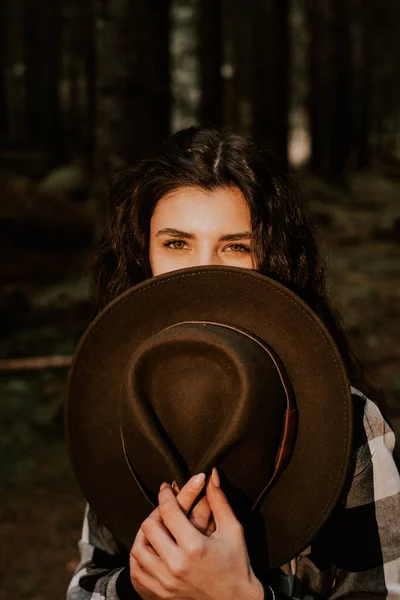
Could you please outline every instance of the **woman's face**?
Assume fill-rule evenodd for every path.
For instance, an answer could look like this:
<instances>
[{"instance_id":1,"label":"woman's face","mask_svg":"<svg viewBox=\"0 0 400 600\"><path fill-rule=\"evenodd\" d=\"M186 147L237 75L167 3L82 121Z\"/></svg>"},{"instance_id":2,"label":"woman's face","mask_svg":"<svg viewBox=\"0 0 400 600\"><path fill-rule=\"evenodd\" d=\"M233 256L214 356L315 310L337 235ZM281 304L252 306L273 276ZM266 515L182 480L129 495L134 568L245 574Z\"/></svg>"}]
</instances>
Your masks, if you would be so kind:
<instances>
[{"instance_id":1,"label":"woman's face","mask_svg":"<svg viewBox=\"0 0 400 600\"><path fill-rule=\"evenodd\" d=\"M212 191L207 191L197 187L184 187L176 189L162 198L157 204L150 223L150 233L149 256L153 276L178 269L203 265L221 265L248 268L255 268L254 256L251 250L251 219L249 207L241 192L236 188L218 188Z\"/></svg>"}]
</instances>

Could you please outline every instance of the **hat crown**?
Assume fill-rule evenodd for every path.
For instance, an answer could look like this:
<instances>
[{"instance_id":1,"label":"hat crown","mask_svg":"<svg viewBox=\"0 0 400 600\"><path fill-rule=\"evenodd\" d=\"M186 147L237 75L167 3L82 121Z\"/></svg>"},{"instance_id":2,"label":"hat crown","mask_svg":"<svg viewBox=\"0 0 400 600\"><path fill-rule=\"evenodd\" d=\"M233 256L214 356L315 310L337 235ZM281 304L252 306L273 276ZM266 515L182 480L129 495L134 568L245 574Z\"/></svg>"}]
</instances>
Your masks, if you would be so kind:
<instances>
[{"instance_id":1,"label":"hat crown","mask_svg":"<svg viewBox=\"0 0 400 600\"><path fill-rule=\"evenodd\" d=\"M279 447L289 391L282 367L270 348L244 331L227 325L204 322L184 322L166 328L149 338L135 350L128 364L121 397L120 424L125 452L133 474L150 501L155 502L154 492L163 480L176 480L180 486L192 475L202 471L209 472L213 466L229 468L231 449L243 446L243 456L248 456L249 464L240 466L243 477L240 488L248 498L250 504L255 502L272 476ZM265 474L261 479L253 476L256 472ZM258 439L265 439L265 444L260 448Z\"/></svg>"}]
</instances>

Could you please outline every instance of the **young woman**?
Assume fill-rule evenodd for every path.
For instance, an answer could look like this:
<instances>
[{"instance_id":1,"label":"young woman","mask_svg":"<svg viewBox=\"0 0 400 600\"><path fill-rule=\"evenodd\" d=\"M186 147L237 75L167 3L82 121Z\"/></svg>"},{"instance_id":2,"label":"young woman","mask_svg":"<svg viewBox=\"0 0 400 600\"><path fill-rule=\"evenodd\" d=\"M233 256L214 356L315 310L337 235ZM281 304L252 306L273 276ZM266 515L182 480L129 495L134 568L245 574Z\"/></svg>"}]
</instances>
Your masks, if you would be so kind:
<instances>
[{"instance_id":1,"label":"young woman","mask_svg":"<svg viewBox=\"0 0 400 600\"><path fill-rule=\"evenodd\" d=\"M287 170L266 150L247 137L229 132L192 128L174 135L151 156L117 178L110 189L108 218L94 268L98 304L101 309L123 291L147 278L177 269L202 265L226 265L258 270L282 283L299 295L324 322L340 350L352 385L355 419L353 456L346 496L310 546L272 575L269 585L263 587L252 571L241 529L218 483L218 473L214 470L204 495L188 520L185 514L205 484L203 474L192 478L181 491L166 484L160 492L158 507L141 526L130 553L125 552L88 506L86 511L80 548L81 559L68 589L68 600L166 599L211 600L281 598L400 598L400 479L393 457L395 437L376 404L366 396L377 399L365 380L362 367L350 350L343 328L328 305L324 279L324 269L299 191ZM216 542L206 547L198 543L199 533ZM172 538L167 525L180 534Z\"/></svg>"}]
</instances>

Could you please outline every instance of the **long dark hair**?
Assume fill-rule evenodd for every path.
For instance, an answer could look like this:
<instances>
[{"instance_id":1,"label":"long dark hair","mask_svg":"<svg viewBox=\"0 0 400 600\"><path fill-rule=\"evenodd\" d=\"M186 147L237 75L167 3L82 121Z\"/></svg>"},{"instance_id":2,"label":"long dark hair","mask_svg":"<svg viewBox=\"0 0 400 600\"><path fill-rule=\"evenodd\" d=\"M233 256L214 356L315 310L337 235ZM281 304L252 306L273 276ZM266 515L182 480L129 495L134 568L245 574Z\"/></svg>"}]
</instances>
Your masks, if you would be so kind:
<instances>
[{"instance_id":1,"label":"long dark hair","mask_svg":"<svg viewBox=\"0 0 400 600\"><path fill-rule=\"evenodd\" d=\"M94 260L94 279L96 300L100 309L125 290L151 276L149 260L149 234L151 217L158 201L171 190L185 186L197 186L209 191L218 187L235 186L242 192L250 208L253 234L253 248L257 262L257 270L277 280L292 290L308 304L326 325L337 345L345 363L351 383L376 400L381 396L368 381L365 370L350 348L340 317L329 307L325 282L325 270L307 214L307 208L302 194L286 165L281 163L271 152L252 138L229 131L193 127L178 132L137 165L116 177L109 190L108 196L106 225Z\"/></svg>"}]
</instances>

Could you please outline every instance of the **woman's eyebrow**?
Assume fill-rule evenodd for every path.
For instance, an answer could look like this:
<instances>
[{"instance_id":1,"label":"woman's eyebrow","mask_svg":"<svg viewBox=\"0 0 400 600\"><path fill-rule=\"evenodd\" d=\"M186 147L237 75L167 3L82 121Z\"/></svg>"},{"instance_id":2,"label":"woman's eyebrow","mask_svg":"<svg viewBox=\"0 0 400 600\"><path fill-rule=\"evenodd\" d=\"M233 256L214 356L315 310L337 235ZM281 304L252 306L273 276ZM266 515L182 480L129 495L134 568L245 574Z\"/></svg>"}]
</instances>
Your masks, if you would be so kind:
<instances>
[{"instance_id":1,"label":"woman's eyebrow","mask_svg":"<svg viewBox=\"0 0 400 600\"><path fill-rule=\"evenodd\" d=\"M176 237L190 239L194 239L195 237L193 234L179 230L172 228L163 228L157 232L156 237L162 235L170 235Z\"/></svg>"},{"instance_id":2,"label":"woman's eyebrow","mask_svg":"<svg viewBox=\"0 0 400 600\"><path fill-rule=\"evenodd\" d=\"M234 241L246 239L250 239L252 236L252 232L241 232L237 233L227 234L219 238L220 241Z\"/></svg>"},{"instance_id":3,"label":"woman's eyebrow","mask_svg":"<svg viewBox=\"0 0 400 600\"><path fill-rule=\"evenodd\" d=\"M157 232L156 237L163 235L169 235L173 237L177 237L187 239L195 239L196 236L194 234L186 232L173 228L163 228ZM252 232L247 231L241 232L228 234L224 235L219 238L219 241L236 241L240 240L249 239L252 237Z\"/></svg>"}]
</instances>

